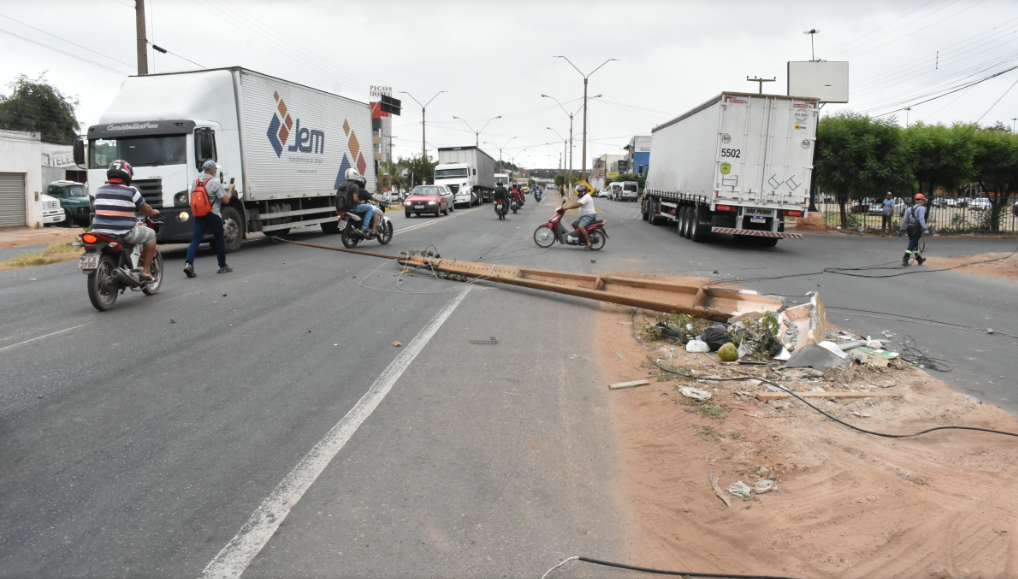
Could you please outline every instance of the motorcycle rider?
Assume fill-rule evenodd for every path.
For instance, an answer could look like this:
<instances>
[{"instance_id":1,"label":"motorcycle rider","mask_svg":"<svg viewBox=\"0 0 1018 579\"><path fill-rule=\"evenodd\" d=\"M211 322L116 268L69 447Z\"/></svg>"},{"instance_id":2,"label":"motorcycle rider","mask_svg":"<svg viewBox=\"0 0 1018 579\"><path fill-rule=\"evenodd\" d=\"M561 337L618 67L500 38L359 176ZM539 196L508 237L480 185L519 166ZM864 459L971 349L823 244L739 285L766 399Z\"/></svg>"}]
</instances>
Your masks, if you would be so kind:
<instances>
[{"instance_id":1,"label":"motorcycle rider","mask_svg":"<svg viewBox=\"0 0 1018 579\"><path fill-rule=\"evenodd\" d=\"M377 212L375 208L370 202L374 200L372 195L365 189L366 179L354 168L348 168L345 173L346 180L357 186L357 191L353 193L352 200L356 205L355 212L365 214L362 226L362 233L369 237L377 236Z\"/></svg>"},{"instance_id":2,"label":"motorcycle rider","mask_svg":"<svg viewBox=\"0 0 1018 579\"><path fill-rule=\"evenodd\" d=\"M497 206L500 201L506 204L507 200L507 196L508 192L501 181L498 181L496 187L494 191L494 202Z\"/></svg>"},{"instance_id":3,"label":"motorcycle rider","mask_svg":"<svg viewBox=\"0 0 1018 579\"><path fill-rule=\"evenodd\" d=\"M928 228L925 218L926 214L925 201L925 196L921 193L917 193L914 199L914 204L906 211L902 220L901 231L906 232L909 238L909 242L902 261L902 266L908 266L910 257L914 256L918 265L922 266L925 260L920 253L918 249L919 241L923 233L928 233Z\"/></svg>"},{"instance_id":4,"label":"motorcycle rider","mask_svg":"<svg viewBox=\"0 0 1018 579\"><path fill-rule=\"evenodd\" d=\"M579 208L580 219L578 228L585 240L587 249L591 249L592 245L586 227L596 219L596 211L594 205L593 198L590 194L591 190L585 184L581 184L576 187L577 201L563 208L567 210Z\"/></svg>"},{"instance_id":5,"label":"motorcycle rider","mask_svg":"<svg viewBox=\"0 0 1018 579\"><path fill-rule=\"evenodd\" d=\"M142 272L139 277L142 282L154 281L151 271L151 264L157 250L156 235L154 231L146 226L138 224L136 218L136 211L150 217L159 216L160 212L148 205L138 189L131 185L133 170L128 162L119 159L112 161L107 170L108 182L97 190L94 201L95 213L91 226L93 232L118 237L126 245L142 245Z\"/></svg>"}]
</instances>

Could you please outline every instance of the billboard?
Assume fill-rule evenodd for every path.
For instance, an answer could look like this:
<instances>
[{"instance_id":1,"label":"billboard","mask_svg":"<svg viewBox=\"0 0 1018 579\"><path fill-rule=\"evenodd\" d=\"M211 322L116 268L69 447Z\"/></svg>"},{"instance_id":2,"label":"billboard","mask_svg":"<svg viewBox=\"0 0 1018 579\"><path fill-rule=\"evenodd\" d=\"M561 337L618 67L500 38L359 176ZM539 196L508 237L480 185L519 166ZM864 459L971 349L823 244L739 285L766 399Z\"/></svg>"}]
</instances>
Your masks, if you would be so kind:
<instances>
[{"instance_id":1,"label":"billboard","mask_svg":"<svg viewBox=\"0 0 1018 579\"><path fill-rule=\"evenodd\" d=\"M847 103L849 99L849 63L845 61L815 61L799 62L789 61L787 70L788 96L815 98L822 102L835 103Z\"/></svg>"}]
</instances>

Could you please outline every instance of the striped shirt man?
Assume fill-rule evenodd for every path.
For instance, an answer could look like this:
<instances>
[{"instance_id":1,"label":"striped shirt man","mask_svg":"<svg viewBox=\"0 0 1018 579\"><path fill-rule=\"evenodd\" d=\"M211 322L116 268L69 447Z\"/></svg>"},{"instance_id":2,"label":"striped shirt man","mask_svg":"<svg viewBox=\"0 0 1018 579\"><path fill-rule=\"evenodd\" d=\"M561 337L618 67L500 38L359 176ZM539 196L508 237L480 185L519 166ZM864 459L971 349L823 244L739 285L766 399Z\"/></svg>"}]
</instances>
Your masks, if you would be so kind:
<instances>
[{"instance_id":1,"label":"striped shirt man","mask_svg":"<svg viewBox=\"0 0 1018 579\"><path fill-rule=\"evenodd\" d=\"M136 224L136 212L147 203L137 188L119 183L110 182L105 184L97 190L94 202L95 214L92 224L92 230L98 233L113 235L127 235Z\"/></svg>"}]
</instances>

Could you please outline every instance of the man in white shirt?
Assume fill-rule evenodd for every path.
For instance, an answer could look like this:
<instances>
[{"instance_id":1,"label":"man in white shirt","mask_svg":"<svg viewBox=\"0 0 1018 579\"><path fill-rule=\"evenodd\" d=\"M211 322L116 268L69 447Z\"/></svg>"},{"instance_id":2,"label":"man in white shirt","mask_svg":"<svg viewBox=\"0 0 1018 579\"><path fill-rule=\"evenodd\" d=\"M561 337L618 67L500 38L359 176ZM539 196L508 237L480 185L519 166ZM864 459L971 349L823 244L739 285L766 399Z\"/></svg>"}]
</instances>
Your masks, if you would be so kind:
<instances>
[{"instance_id":1,"label":"man in white shirt","mask_svg":"<svg viewBox=\"0 0 1018 579\"><path fill-rule=\"evenodd\" d=\"M576 189L577 197L577 201L570 205L564 207L566 210L579 208L578 213L580 217L578 228L585 240L587 249L591 249L591 243L586 227L596 219L596 212L590 189L585 184L580 184Z\"/></svg>"}]
</instances>

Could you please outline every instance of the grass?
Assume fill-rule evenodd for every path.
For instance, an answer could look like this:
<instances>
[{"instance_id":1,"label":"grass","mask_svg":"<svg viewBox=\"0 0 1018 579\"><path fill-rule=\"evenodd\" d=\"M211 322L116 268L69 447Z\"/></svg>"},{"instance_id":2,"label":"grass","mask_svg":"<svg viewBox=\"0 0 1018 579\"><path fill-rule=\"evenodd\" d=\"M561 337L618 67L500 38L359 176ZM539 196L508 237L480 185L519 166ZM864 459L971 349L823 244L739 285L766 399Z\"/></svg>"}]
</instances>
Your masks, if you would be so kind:
<instances>
[{"instance_id":1,"label":"grass","mask_svg":"<svg viewBox=\"0 0 1018 579\"><path fill-rule=\"evenodd\" d=\"M24 253L0 262L0 271L6 271L56 263L77 259L83 254L83 249L72 246L70 242L62 242L49 245L41 251L33 253Z\"/></svg>"},{"instance_id":2,"label":"grass","mask_svg":"<svg viewBox=\"0 0 1018 579\"><path fill-rule=\"evenodd\" d=\"M724 418L728 413L728 409L722 404L717 405L684 397L677 398L679 404L688 407L685 412L694 413L700 413L713 418ZM673 389L678 390L678 386Z\"/></svg>"}]
</instances>

